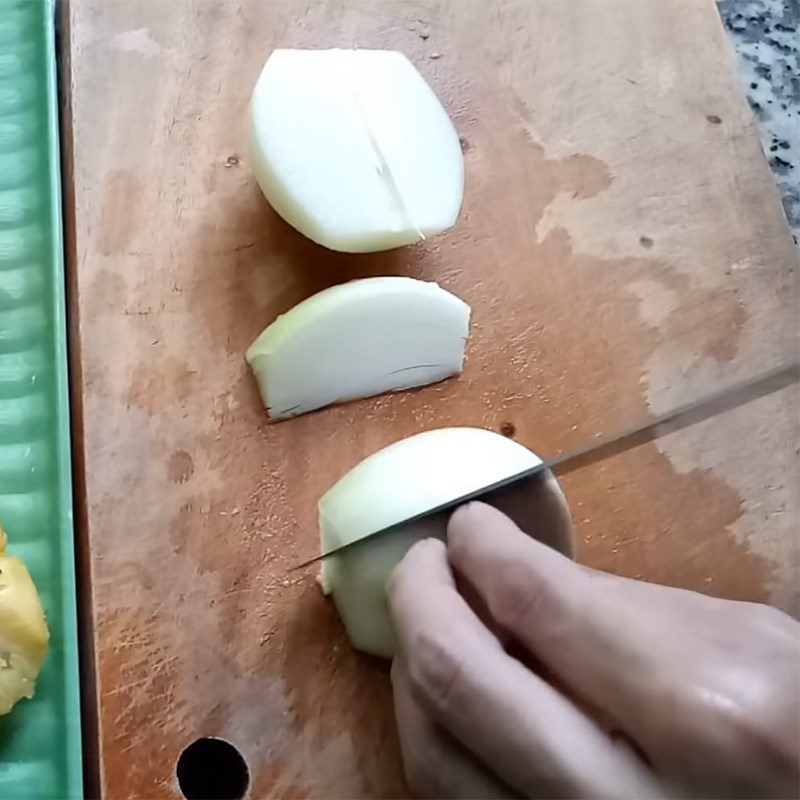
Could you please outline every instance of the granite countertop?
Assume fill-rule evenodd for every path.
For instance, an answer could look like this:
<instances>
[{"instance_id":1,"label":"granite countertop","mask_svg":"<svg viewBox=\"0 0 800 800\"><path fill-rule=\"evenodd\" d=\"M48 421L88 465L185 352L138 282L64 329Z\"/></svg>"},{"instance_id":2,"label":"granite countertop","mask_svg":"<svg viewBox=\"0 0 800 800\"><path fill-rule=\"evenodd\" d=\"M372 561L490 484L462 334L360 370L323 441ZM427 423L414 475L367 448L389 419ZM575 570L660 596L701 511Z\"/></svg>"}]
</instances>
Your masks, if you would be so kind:
<instances>
[{"instance_id":1,"label":"granite countertop","mask_svg":"<svg viewBox=\"0 0 800 800\"><path fill-rule=\"evenodd\" d=\"M718 0L719 11L737 56L749 103L755 114L763 148L776 179L788 221L796 242L800 241L800 0Z\"/></svg>"}]
</instances>

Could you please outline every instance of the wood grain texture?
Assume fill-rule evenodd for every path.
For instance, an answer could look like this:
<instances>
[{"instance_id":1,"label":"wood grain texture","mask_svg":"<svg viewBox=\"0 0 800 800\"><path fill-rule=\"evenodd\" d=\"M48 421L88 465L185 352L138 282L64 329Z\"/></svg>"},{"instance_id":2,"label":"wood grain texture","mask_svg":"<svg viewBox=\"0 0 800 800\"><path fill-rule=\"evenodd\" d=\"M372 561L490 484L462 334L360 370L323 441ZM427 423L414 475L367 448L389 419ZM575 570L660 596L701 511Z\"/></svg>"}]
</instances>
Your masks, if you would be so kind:
<instances>
[{"instance_id":1,"label":"wood grain texture","mask_svg":"<svg viewBox=\"0 0 800 800\"><path fill-rule=\"evenodd\" d=\"M317 497L360 459L400 437L446 424L515 429L517 439L547 456L796 355L798 326L797 259L712 2L678 2L94 2L72 0L70 21L76 222L76 314L83 379L84 447L103 787L111 799L179 797L173 770L181 748L200 735L218 735L235 742L250 763L253 797L404 797L385 666L350 651L335 614L308 575L286 573L287 567L317 552ZM249 93L267 55L275 47L363 46L402 49L442 98L460 133L468 171L465 204L457 228L422 245L375 256L344 256L317 247L284 225L263 201L249 169L244 120ZM787 391L576 475L563 482L578 528L585 562L611 571L727 596L765 600L797 613L798 407L796 390ZM350 278L381 273L434 279L472 304L474 323L464 375L437 386L332 408L279 424L268 424L243 358L246 345L278 314L318 289Z\"/></svg>"}]
</instances>

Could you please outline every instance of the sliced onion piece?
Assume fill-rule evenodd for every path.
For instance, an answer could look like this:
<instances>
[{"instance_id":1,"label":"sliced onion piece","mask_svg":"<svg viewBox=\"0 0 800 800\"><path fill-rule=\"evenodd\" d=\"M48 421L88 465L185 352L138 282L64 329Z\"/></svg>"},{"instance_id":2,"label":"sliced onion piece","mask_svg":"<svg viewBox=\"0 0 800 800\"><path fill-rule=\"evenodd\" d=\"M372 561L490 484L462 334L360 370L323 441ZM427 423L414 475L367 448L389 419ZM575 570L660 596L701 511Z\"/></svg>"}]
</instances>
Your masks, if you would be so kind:
<instances>
[{"instance_id":1,"label":"sliced onion piece","mask_svg":"<svg viewBox=\"0 0 800 800\"><path fill-rule=\"evenodd\" d=\"M264 195L279 215L304 235L330 249L349 252L381 251L416 242L450 228L457 219L463 197L464 167L458 136L440 101L410 61L399 52L374 50L278 50L270 55L255 86L250 103L250 137L254 172Z\"/></svg>"},{"instance_id":2,"label":"sliced onion piece","mask_svg":"<svg viewBox=\"0 0 800 800\"><path fill-rule=\"evenodd\" d=\"M469 330L470 309L468 305L436 284L403 277L380 277L357 280L327 289L305 300L268 326L249 348L246 357L254 372L270 417L281 420L335 403L430 384L459 373L462 369L465 345Z\"/></svg>"},{"instance_id":3,"label":"sliced onion piece","mask_svg":"<svg viewBox=\"0 0 800 800\"><path fill-rule=\"evenodd\" d=\"M513 440L480 428L445 428L418 434L388 446L361 462L343 477L318 501L321 549L327 552L541 463L538 456ZM391 658L396 648L385 596L386 579L414 542L427 537L444 538L449 514L439 514L411 524L325 560L319 580L324 592L332 594L353 646L365 652ZM510 515L523 530L572 557L575 547L572 524L565 499L553 474L545 473L541 479L519 484L494 504Z\"/></svg>"}]
</instances>

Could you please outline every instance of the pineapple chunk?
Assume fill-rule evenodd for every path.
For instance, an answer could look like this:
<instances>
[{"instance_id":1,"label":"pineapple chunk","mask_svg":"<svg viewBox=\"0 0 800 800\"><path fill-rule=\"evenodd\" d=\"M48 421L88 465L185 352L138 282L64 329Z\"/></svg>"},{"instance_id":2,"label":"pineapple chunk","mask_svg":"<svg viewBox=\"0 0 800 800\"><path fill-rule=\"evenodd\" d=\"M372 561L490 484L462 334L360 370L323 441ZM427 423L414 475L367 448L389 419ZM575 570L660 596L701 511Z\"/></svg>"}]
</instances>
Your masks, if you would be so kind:
<instances>
[{"instance_id":1,"label":"pineapple chunk","mask_svg":"<svg viewBox=\"0 0 800 800\"><path fill-rule=\"evenodd\" d=\"M0 715L8 714L21 698L33 698L36 679L48 650L49 634L38 593L25 565L19 559L6 555L7 537L0 525Z\"/></svg>"}]
</instances>

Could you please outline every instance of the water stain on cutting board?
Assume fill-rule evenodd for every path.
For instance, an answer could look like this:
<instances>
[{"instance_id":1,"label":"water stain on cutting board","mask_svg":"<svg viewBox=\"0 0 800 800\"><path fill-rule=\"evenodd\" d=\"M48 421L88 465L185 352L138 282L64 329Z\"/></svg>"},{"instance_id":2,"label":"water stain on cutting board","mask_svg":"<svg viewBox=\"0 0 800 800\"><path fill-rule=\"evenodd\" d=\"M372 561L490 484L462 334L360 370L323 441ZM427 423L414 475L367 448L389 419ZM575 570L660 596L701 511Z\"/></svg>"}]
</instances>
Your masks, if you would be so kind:
<instances>
[{"instance_id":1,"label":"water stain on cutting board","mask_svg":"<svg viewBox=\"0 0 800 800\"><path fill-rule=\"evenodd\" d=\"M505 250L526 250L525 265L511 277L520 282L529 271L531 291L514 293L510 285L501 305L482 325L476 296L492 309L492 293L504 283L502 271L468 298L475 308L476 340L467 367L481 375L474 385L486 406L503 411L490 417L513 421L518 439L548 454L566 451L598 433L606 433L649 414L645 395L638 388L650 353L666 343L680 353L722 362L734 359L748 315L733 282L723 289L700 285L662 259L649 256L608 257L574 251L568 230L553 225L542 238L528 235L557 196L590 197L611 186L609 169L589 157L549 160L518 112L505 122L519 140L508 146L507 172L497 174L497 147L486 146L491 159L474 166L486 184L475 191L478 198L492 192L488 185L512 182L514 169L523 172L529 190L514 235L528 243L525 248L504 245L509 232L490 219L482 229L476 209L469 243L471 256L480 263ZM728 528L740 517L740 495L714 472L701 470L679 475L666 457L653 448L620 458L564 481L580 533L587 537L581 558L594 566L721 595L763 600L771 566L734 539ZM642 325L642 297L631 290L632 285L649 290L651 319ZM513 153L526 152L531 164L512 161ZM592 528L591 516L575 506L579 501L603 529ZM540 303L535 302L543 287L554 287ZM482 134L470 133L471 140L494 136L491 129ZM576 312L594 324L574 324ZM599 476L606 471L610 479L604 486ZM533 318L524 328L518 321Z\"/></svg>"}]
</instances>

